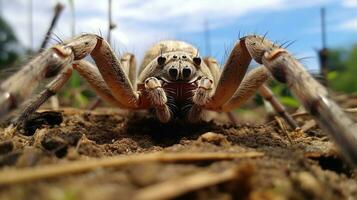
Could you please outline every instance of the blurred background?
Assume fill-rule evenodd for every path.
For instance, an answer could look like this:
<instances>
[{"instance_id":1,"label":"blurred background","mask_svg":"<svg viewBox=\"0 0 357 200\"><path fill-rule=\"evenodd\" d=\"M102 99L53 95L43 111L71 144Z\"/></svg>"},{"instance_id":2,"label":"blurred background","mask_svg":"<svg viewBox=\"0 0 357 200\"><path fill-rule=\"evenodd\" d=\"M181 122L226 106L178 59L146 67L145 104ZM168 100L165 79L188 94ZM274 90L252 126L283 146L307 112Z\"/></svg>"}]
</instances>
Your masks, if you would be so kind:
<instances>
[{"instance_id":1,"label":"blurred background","mask_svg":"<svg viewBox=\"0 0 357 200\"><path fill-rule=\"evenodd\" d=\"M82 33L94 33L99 34L108 39L115 50L119 55L125 52L135 53L139 64L146 49L155 42L165 39L174 39L183 40L193 44L198 47L202 56L211 55L223 64L233 45L239 37L253 33L262 35L267 34L267 38L277 43L283 44L305 65L307 69L332 90L337 98L349 99L357 89L357 0L262 0L258 1L244 0L227 1L205 0L150 0L146 1L136 0L25 0L14 0L10 1L0 0L0 67L2 79L17 69L43 48ZM95 96L83 81L75 74L60 95L60 105L84 108L90 106ZM296 108L300 105L289 93L284 86L271 82L272 89L287 107ZM44 40L50 27L53 28L48 41ZM255 103L262 103L257 97Z\"/></svg>"}]
</instances>

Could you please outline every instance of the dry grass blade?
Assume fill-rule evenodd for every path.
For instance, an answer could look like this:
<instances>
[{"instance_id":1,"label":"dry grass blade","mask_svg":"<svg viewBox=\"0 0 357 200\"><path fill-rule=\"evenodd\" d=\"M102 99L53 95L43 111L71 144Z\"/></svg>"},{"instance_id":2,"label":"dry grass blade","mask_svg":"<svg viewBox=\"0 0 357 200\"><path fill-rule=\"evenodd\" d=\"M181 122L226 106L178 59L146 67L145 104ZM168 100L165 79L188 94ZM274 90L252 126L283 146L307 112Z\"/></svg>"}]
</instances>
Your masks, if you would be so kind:
<instances>
[{"instance_id":1,"label":"dry grass blade","mask_svg":"<svg viewBox=\"0 0 357 200\"><path fill-rule=\"evenodd\" d=\"M291 117L295 118L304 116L308 116L311 115L307 112L296 112L298 113L291 114Z\"/></svg>"},{"instance_id":2,"label":"dry grass blade","mask_svg":"<svg viewBox=\"0 0 357 200\"><path fill-rule=\"evenodd\" d=\"M357 108L348 108L343 110L346 112L351 113L357 113Z\"/></svg>"},{"instance_id":3,"label":"dry grass blade","mask_svg":"<svg viewBox=\"0 0 357 200\"><path fill-rule=\"evenodd\" d=\"M222 172L214 172L207 170L186 176L175 179L162 182L142 189L137 192L133 199L136 200L154 200L171 199L195 190L214 185L240 178L249 179L253 172L252 166L246 165L241 166L227 169Z\"/></svg>"},{"instance_id":4,"label":"dry grass blade","mask_svg":"<svg viewBox=\"0 0 357 200\"><path fill-rule=\"evenodd\" d=\"M291 114L291 116L295 118L303 116L307 116L311 115L310 113L306 112L299 112L297 113ZM348 113L357 113L357 108L347 108L342 110L345 112Z\"/></svg>"},{"instance_id":5,"label":"dry grass blade","mask_svg":"<svg viewBox=\"0 0 357 200\"><path fill-rule=\"evenodd\" d=\"M98 159L92 159L54 165L40 166L32 168L22 169L16 169L4 170L0 172L0 185L13 184L42 179L58 177L64 175L87 172L95 169L109 167L118 167L133 164L137 164L149 162L187 162L217 160L228 160L242 158L254 158L263 156L265 153L257 152L227 153L195 153L191 152L189 153L160 153L142 154L126 156L121 156L109 157Z\"/></svg>"},{"instance_id":6,"label":"dry grass blade","mask_svg":"<svg viewBox=\"0 0 357 200\"><path fill-rule=\"evenodd\" d=\"M289 131L288 131L286 126L284 122L278 117L276 116L274 117L279 127L282 131L287 137L291 145L292 144L293 144L291 137L290 139Z\"/></svg>"},{"instance_id":7,"label":"dry grass blade","mask_svg":"<svg viewBox=\"0 0 357 200\"><path fill-rule=\"evenodd\" d=\"M317 126L316 121L312 119L305 122L305 123L301 128L301 130L305 132Z\"/></svg>"}]
</instances>

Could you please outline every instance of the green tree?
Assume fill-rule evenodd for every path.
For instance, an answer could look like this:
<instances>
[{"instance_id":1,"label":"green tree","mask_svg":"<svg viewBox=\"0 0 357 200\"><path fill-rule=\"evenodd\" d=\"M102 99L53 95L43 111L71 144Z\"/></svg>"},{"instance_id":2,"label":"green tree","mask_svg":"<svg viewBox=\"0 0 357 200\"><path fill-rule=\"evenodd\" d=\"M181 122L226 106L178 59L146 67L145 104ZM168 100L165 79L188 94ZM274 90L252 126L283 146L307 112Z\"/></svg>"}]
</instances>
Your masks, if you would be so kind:
<instances>
[{"instance_id":1,"label":"green tree","mask_svg":"<svg viewBox=\"0 0 357 200\"><path fill-rule=\"evenodd\" d=\"M328 75L329 85L333 90L350 93L357 92L357 43L351 47L353 48L347 50L345 49L333 49L329 51L329 69L330 71Z\"/></svg>"},{"instance_id":2,"label":"green tree","mask_svg":"<svg viewBox=\"0 0 357 200\"><path fill-rule=\"evenodd\" d=\"M6 22L3 18L0 17L0 69L2 69L11 65L19 58L18 51L15 49L19 47L19 45L18 41L12 29Z\"/></svg>"}]
</instances>

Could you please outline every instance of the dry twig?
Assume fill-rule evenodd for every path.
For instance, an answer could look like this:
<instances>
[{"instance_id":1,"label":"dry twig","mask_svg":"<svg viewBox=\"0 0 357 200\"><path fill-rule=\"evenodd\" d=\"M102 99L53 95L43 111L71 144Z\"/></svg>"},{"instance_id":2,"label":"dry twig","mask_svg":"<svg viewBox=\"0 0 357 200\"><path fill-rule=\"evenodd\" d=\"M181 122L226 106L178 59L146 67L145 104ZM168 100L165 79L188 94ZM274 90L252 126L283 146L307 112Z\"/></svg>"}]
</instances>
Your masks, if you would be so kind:
<instances>
[{"instance_id":1,"label":"dry twig","mask_svg":"<svg viewBox=\"0 0 357 200\"><path fill-rule=\"evenodd\" d=\"M315 120L312 119L305 122L305 123L301 128L301 130L305 132L311 129L312 128L316 127L317 125Z\"/></svg>"},{"instance_id":2,"label":"dry twig","mask_svg":"<svg viewBox=\"0 0 357 200\"><path fill-rule=\"evenodd\" d=\"M351 113L357 113L357 108L348 108L343 110L346 112Z\"/></svg>"},{"instance_id":3,"label":"dry twig","mask_svg":"<svg viewBox=\"0 0 357 200\"><path fill-rule=\"evenodd\" d=\"M311 114L307 112L297 112L293 114L291 114L291 117L295 118L305 116L310 116ZM357 113L357 108L347 108L342 110L345 112L348 113Z\"/></svg>"},{"instance_id":4,"label":"dry twig","mask_svg":"<svg viewBox=\"0 0 357 200\"><path fill-rule=\"evenodd\" d=\"M251 169L251 166L244 165L240 167L229 168L221 172L214 172L207 170L196 173L186 176L162 182L142 189L138 191L134 197L135 200L149 200L168 199L172 199L192 191L213 185L219 184L225 182L232 180L237 179L241 176L245 176L247 173L243 172L247 170L247 168ZM249 179L249 176L243 178ZM248 175L252 173L249 171Z\"/></svg>"},{"instance_id":5,"label":"dry twig","mask_svg":"<svg viewBox=\"0 0 357 200\"><path fill-rule=\"evenodd\" d=\"M42 179L58 177L62 175L74 174L75 173L81 173L105 167L118 167L133 164L137 164L151 162L161 162L165 163L170 162L185 162L225 160L244 158L254 158L263 156L265 153L257 152L227 153L199 153L190 152L186 153L159 153L143 154L124 156L109 157L98 159L93 159L77 161L67 163L51 165L40 166L32 168L22 169L11 169L0 171L0 185L13 184Z\"/></svg>"},{"instance_id":6,"label":"dry twig","mask_svg":"<svg viewBox=\"0 0 357 200\"><path fill-rule=\"evenodd\" d=\"M287 129L286 125L285 124L279 117L276 116L274 117L279 127L282 131L287 137L291 145L292 143L293 145L293 143L290 137L289 132Z\"/></svg>"}]
</instances>

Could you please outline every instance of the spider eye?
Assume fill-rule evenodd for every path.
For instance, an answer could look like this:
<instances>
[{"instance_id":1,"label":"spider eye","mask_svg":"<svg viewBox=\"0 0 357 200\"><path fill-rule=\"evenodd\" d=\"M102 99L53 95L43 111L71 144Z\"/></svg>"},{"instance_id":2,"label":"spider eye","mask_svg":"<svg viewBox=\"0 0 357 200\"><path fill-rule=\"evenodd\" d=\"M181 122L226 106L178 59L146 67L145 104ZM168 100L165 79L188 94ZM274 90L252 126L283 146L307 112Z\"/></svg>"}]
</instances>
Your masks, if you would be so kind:
<instances>
[{"instance_id":1,"label":"spider eye","mask_svg":"<svg viewBox=\"0 0 357 200\"><path fill-rule=\"evenodd\" d=\"M201 58L199 57L195 57L194 56L193 61L195 64L196 65L198 65L198 67L201 63Z\"/></svg>"},{"instance_id":2,"label":"spider eye","mask_svg":"<svg viewBox=\"0 0 357 200\"><path fill-rule=\"evenodd\" d=\"M166 58L162 56L159 56L157 60L157 61L159 65L163 65L166 61Z\"/></svg>"},{"instance_id":3,"label":"spider eye","mask_svg":"<svg viewBox=\"0 0 357 200\"><path fill-rule=\"evenodd\" d=\"M191 69L187 66L182 70L183 77L186 78L190 77L191 73Z\"/></svg>"}]
</instances>

